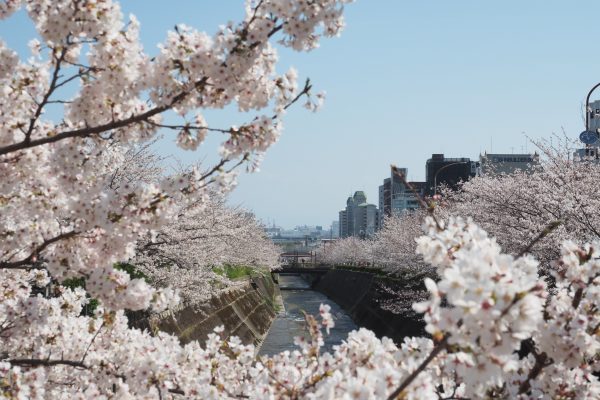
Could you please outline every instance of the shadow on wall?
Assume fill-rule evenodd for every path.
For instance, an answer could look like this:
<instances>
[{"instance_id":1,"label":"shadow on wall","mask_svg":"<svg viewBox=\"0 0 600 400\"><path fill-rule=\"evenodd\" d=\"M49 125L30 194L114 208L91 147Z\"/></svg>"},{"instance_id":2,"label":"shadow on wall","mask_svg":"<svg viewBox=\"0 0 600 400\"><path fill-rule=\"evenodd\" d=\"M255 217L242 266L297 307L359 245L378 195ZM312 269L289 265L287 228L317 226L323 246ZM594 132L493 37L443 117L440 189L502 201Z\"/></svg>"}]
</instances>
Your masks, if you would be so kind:
<instances>
[{"instance_id":1,"label":"shadow on wall","mask_svg":"<svg viewBox=\"0 0 600 400\"><path fill-rule=\"evenodd\" d=\"M370 273L339 270L334 269L328 272L315 282L314 289L324 294L343 308L352 318L357 325L372 330L379 337L385 336L392 339L397 343L401 343L405 336L425 336L425 324L421 315L414 312L411 306L413 302L422 300L428 296L423 283L423 279L404 281L380 277Z\"/></svg>"}]
</instances>

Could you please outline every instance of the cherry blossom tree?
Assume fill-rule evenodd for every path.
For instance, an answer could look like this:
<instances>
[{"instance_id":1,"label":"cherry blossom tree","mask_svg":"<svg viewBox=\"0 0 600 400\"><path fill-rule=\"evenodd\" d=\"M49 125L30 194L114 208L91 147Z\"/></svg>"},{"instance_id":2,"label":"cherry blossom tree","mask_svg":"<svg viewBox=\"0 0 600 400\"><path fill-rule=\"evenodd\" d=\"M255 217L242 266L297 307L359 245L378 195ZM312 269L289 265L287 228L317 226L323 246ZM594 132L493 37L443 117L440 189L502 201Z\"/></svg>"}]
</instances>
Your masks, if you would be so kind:
<instances>
[{"instance_id":1,"label":"cherry blossom tree","mask_svg":"<svg viewBox=\"0 0 600 400\"><path fill-rule=\"evenodd\" d=\"M203 398L342 398L349 396L372 399L389 398L431 399L448 398L562 398L595 399L600 393L600 382L593 373L600 370L598 329L600 318L597 307L600 283L600 242L580 247L571 242L565 242L555 271L556 293L549 298L545 283L538 275L538 263L529 255L515 257L501 253L496 241L475 225L459 218L445 222L427 217L427 234L418 239L418 252L438 269L439 281L425 280L431 298L414 306L415 310L424 313L430 338L407 338L398 346L387 338L379 339L366 329L351 332L346 340L331 353L321 353L322 328L329 329L334 323L327 306L321 306L321 321L306 315L311 338L297 337L298 350L255 360L253 346L244 346L235 338L225 341L215 332L202 348L196 341L182 347L174 337L160 333L156 336L128 328L122 313L97 312L101 318L77 317L85 298L83 290L66 291L51 299L29 296L30 280L42 285L46 279L43 271L32 271L29 276L12 271L20 280L20 289L1 305L8 311L17 312L22 316L3 332L25 322L33 330L45 328L49 319L64 330L52 332L51 339L34 346L39 358L9 358L0 362L3 395L42 398L134 397L169 398L180 396ZM20 354L31 352L32 343L11 336L8 340ZM60 359L41 356L54 350L61 353ZM18 309L30 301L38 307ZM49 334L37 332L36 339Z\"/></svg>"},{"instance_id":2,"label":"cherry blossom tree","mask_svg":"<svg viewBox=\"0 0 600 400\"><path fill-rule=\"evenodd\" d=\"M543 156L540 164L531 171L519 171L506 175L489 175L475 178L463 184L459 192L446 192L445 204L438 209L444 215L458 215L471 218L494 236L507 251L513 254L518 254L526 243L534 242L530 250L547 268L550 261L556 259L560 254L560 245L564 240L571 239L581 244L600 238L600 200L593 189L596 176L600 173L600 165L594 162L573 159L570 148L571 143L567 142L560 146L552 146L544 141L537 144ZM546 231L551 224L553 229Z\"/></svg>"},{"instance_id":3,"label":"cherry blossom tree","mask_svg":"<svg viewBox=\"0 0 600 400\"><path fill-rule=\"evenodd\" d=\"M270 269L278 267L279 250L265 234L263 229L252 214L244 210L226 206L223 196L212 195L204 203L191 206L182 211L182 215L172 223L166 225L159 231L149 236L148 240L138 242L135 258L130 261L141 272L147 276L154 287L170 287L178 290L186 303L197 303L207 299L226 283L226 279L215 273L215 269L228 265L253 267L257 269Z\"/></svg>"},{"instance_id":4,"label":"cherry blossom tree","mask_svg":"<svg viewBox=\"0 0 600 400\"><path fill-rule=\"evenodd\" d=\"M246 163L250 169L280 134L280 119L289 105L304 95L311 99L309 82L299 91L294 70L279 76L275 71L277 52L269 40L280 35L281 44L299 50L309 50L316 47L321 36L336 36L342 26L341 12L343 1L327 1L311 4L281 1L249 2L244 22L222 26L214 36L181 25L169 33L158 54L152 57L144 53L138 37L141 24L133 17L124 22L118 3L110 1L2 1L0 17L6 18L23 5L36 26L40 39L30 42L35 57L23 63L12 50L1 44L0 77L3 87L0 151L2 173L14 179L3 182L0 192L4 200L3 241L0 250L3 269L27 268L41 258L53 278L86 277L88 291L115 309L122 307L146 308L153 298L152 288L137 280L129 295L127 278L112 268L115 262L132 258L137 238L176 217L177 210L204 198L208 186L214 184L226 190L233 183L235 166ZM146 141L154 137L160 128L177 131L177 143L183 148L196 149L207 133L215 131L225 135L219 162L205 171L196 169L152 183L137 182L121 185L110 190L111 166L127 152L127 145ZM210 128L200 113L201 109L220 108L233 103L242 111L253 113L273 105L271 114L257 115L240 127ZM112 274L119 276L122 293L117 297L105 289L104 278ZM44 109L61 104L65 115L57 123L44 117ZM62 98L68 85L75 85L78 94L69 99ZM180 120L165 122L162 114L173 110Z\"/></svg>"},{"instance_id":5,"label":"cherry blossom tree","mask_svg":"<svg viewBox=\"0 0 600 400\"><path fill-rule=\"evenodd\" d=\"M385 219L382 229L377 232L373 240L373 258L376 266L394 274L413 275L416 273L421 273L428 267L416 252L416 239L422 235L422 226L426 213L420 210L415 210L397 215L390 216Z\"/></svg>"},{"instance_id":6,"label":"cherry blossom tree","mask_svg":"<svg viewBox=\"0 0 600 400\"><path fill-rule=\"evenodd\" d=\"M290 105L305 96L308 108L316 110L323 96L312 96L310 81L298 88L296 70L276 73L277 51L272 42L304 52L316 48L321 37L337 36L343 26L343 0L329 0L313 2L276 0L248 1L244 21L223 25L213 36L180 24L168 34L157 55L145 53L139 39L140 24L133 15L125 20L116 0L1 0L0 20L24 7L39 35L29 43L33 57L24 60L0 41L0 172L7 178L0 181L0 236L0 271L2 275L1 314L2 394L9 396L45 398L161 396L159 372L165 368L158 353L178 354L168 347L177 343L174 337L149 338L145 333L127 329L122 309L165 309L179 300L172 288L157 289L113 266L135 256L136 242L176 219L183 208L205 201L209 189L227 191L235 181L235 168L244 164L251 171L281 133L281 118ZM198 148L208 133L224 135L219 161L203 170L196 168L177 175L150 181L135 179L135 170L115 171L115 165L126 165L132 148L143 146L165 130L175 131L179 147L192 150ZM85 278L87 293L102 302L95 317L79 317L79 312L87 297L83 291L58 288L52 299L31 296L33 280L42 286L50 279L60 282L68 278ZM242 126L212 127L206 122L201 110L218 109L231 105L250 116ZM145 363L162 365L149 375L139 374L140 353L156 351Z\"/></svg>"},{"instance_id":7,"label":"cherry blossom tree","mask_svg":"<svg viewBox=\"0 0 600 400\"><path fill-rule=\"evenodd\" d=\"M384 221L383 227L370 240L364 240L354 237L350 237L338 240L328 245L321 250L321 260L325 263L333 265L367 265L382 269L390 274L408 276L422 273L432 270L416 252L416 239L422 235L422 226L426 213L420 210L413 211L387 217Z\"/></svg>"},{"instance_id":8,"label":"cherry blossom tree","mask_svg":"<svg viewBox=\"0 0 600 400\"><path fill-rule=\"evenodd\" d=\"M59 399L268 398L405 398L409 399L470 398L599 398L600 385L593 373L599 370L600 241L586 245L564 242L554 273L555 291L551 298L532 255L503 255L497 242L472 222L458 218L426 220L426 235L418 239L417 252L437 269L439 281L425 280L431 297L414 308L424 314L430 338L408 338L398 345L361 328L330 353L320 353L324 333L335 324L327 306L321 306L320 319L306 316L310 339L297 338L298 350L255 360L253 346L245 346L237 339L222 340L216 330L202 347L197 341L182 346L176 337L162 333L155 334L128 328L123 309L165 309L179 300L171 287L157 289L113 266L117 262L134 258L137 245L154 231L158 232L195 204L206 203L209 191L230 188L237 164L252 167L281 132L280 116L300 95L310 95L310 85L297 89L295 70L279 75L275 73L276 51L270 39L297 50L312 50L323 36L336 36L342 27L342 0L265 0L247 3L245 21L225 25L213 36L181 25L169 33L157 56L146 55L138 39L139 24L133 16L125 23L117 3L109 0L1 0L0 18L6 18L23 6L35 24L40 39L30 43L35 57L24 62L4 44L0 45L0 170L6 179L0 180L0 236L0 396L7 398ZM210 131L225 134L220 161L206 170L195 169L154 181L115 178L115 167L127 158L132 145L141 145L156 136L159 129L175 130L179 146L195 150ZM274 110L257 115L241 127L211 128L199 111L233 104L251 114L272 106ZM50 298L32 294L33 287L72 277L86 278L86 291L58 286ZM80 315L88 293L101 301L93 316ZM52 106L62 106L63 113L56 123L43 113ZM70 84L78 86L75 97L62 97ZM161 117L173 110L176 121ZM321 98L312 99L308 106L317 106Z\"/></svg>"},{"instance_id":9,"label":"cherry blossom tree","mask_svg":"<svg viewBox=\"0 0 600 400\"><path fill-rule=\"evenodd\" d=\"M333 265L366 266L372 262L371 251L372 242L366 239L362 239L352 236L337 240L323 248L317 256L322 263Z\"/></svg>"}]
</instances>

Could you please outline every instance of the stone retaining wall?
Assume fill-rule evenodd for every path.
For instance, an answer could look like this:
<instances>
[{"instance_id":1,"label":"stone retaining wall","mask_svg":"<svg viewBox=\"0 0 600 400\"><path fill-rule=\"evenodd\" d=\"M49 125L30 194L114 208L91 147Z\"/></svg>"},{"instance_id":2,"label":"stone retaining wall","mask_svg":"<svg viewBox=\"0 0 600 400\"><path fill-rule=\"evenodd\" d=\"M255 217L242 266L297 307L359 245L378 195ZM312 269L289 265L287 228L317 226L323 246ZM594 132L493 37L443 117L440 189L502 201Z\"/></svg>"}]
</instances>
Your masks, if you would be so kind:
<instances>
[{"instance_id":1,"label":"stone retaining wall","mask_svg":"<svg viewBox=\"0 0 600 400\"><path fill-rule=\"evenodd\" d=\"M189 305L169 314L137 321L134 325L140 328L146 328L154 331L158 330L178 336L183 344L196 340L203 344L209 334L218 326L224 326L224 336L238 336L244 344L259 344L266 334L275 315L274 299L277 289L269 275L253 277L244 283L238 283L234 286L221 292L202 305Z\"/></svg>"}]
</instances>

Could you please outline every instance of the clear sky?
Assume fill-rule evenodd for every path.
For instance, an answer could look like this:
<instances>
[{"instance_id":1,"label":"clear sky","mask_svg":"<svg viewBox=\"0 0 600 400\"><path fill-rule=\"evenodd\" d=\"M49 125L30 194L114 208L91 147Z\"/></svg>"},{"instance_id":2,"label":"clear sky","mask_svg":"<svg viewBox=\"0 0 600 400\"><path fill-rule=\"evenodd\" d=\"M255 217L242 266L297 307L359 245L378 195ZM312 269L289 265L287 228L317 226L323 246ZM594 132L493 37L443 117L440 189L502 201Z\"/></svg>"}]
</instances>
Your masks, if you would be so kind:
<instances>
[{"instance_id":1,"label":"clear sky","mask_svg":"<svg viewBox=\"0 0 600 400\"><path fill-rule=\"evenodd\" d=\"M536 139L563 131L575 139L583 129L581 106L589 89L600 80L600 57L597 21L600 14L600 1L527 0L487 1L445 0L414 1L396 0L360 0L346 8L347 27L340 38L324 41L317 51L297 54L285 49L280 52L282 72L292 64L299 70L300 78L310 77L316 89L327 91L326 105L316 115L299 106L287 113L283 137L267 154L259 173L241 175L238 186L231 195L231 202L253 210L260 219L287 227L302 224L330 226L351 192L364 189L370 202L377 204L378 185L388 176L390 163L408 168L411 180L423 180L426 160L433 153L443 153L450 157L477 157L483 151L514 153L532 149L524 134ZM152 52L175 23L185 23L213 34L218 25L242 17L242 0L201 0L140 1L121 1L124 12L136 14L142 24L142 37L147 51ZM22 14L7 21L0 21L0 35L11 47L21 50L32 35L32 27ZM177 151L170 137L160 143L159 152L173 155L187 163L199 160L210 161L218 145L218 137L208 141L197 153ZM206 114L209 125L226 126L241 120L232 110Z\"/></svg>"}]
</instances>

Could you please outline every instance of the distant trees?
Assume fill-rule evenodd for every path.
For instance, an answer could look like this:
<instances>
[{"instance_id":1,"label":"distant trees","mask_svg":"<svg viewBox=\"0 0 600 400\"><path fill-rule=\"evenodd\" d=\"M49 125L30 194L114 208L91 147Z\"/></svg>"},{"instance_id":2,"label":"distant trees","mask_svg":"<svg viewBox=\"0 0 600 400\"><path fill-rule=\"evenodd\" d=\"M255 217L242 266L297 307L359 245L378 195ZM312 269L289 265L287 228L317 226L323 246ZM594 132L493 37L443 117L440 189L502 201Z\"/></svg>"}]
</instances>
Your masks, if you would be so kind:
<instances>
[{"instance_id":1,"label":"distant trees","mask_svg":"<svg viewBox=\"0 0 600 400\"><path fill-rule=\"evenodd\" d=\"M508 252L516 255L532 242L532 247L527 250L544 264L544 268L549 267L548 263L559 256L561 243L565 240L574 240L579 244L600 239L600 199L595 188L597 178L600 174L600 165L594 162L581 162L574 160L567 145L560 147L553 147L546 143L540 143L539 147L543 155L541 164L531 171L526 172L520 171L507 175L490 175L475 178L463 184L461 190L456 192L446 192L445 202L439 209L443 215L458 215L471 218L496 238L502 247Z\"/></svg>"},{"instance_id":2,"label":"distant trees","mask_svg":"<svg viewBox=\"0 0 600 400\"><path fill-rule=\"evenodd\" d=\"M392 216L385 219L383 227L370 239L365 240L354 237L339 239L323 248L321 255L323 262L334 265L351 265L376 267L392 274L410 275L428 268L420 256L416 254L416 238L422 235L422 226L426 213L422 211L415 211Z\"/></svg>"},{"instance_id":3,"label":"distant trees","mask_svg":"<svg viewBox=\"0 0 600 400\"><path fill-rule=\"evenodd\" d=\"M270 269L278 266L279 250L267 236L252 214L240 209L228 207L221 196L215 194L206 201L186 208L178 218L138 243L136 255L130 262L146 275L154 287L170 287L178 290L186 302L193 303L202 301L217 291L221 285L216 282L224 282L224 278L215 272L221 267L228 265Z\"/></svg>"},{"instance_id":4,"label":"distant trees","mask_svg":"<svg viewBox=\"0 0 600 400\"><path fill-rule=\"evenodd\" d=\"M340 239L322 248L318 255L320 261L327 264L338 265L346 264L349 265L364 266L372 262L371 257L371 241L362 239L352 236L346 238Z\"/></svg>"}]
</instances>

